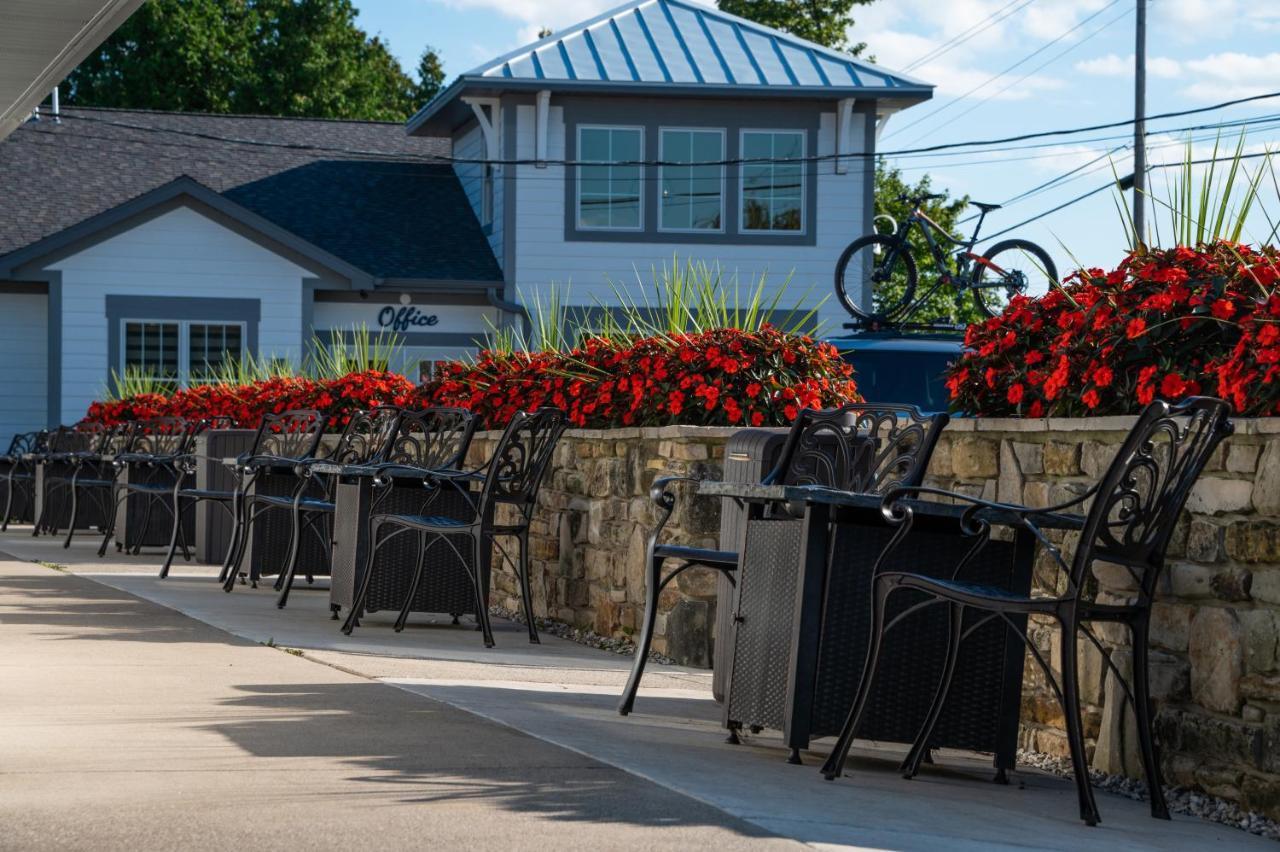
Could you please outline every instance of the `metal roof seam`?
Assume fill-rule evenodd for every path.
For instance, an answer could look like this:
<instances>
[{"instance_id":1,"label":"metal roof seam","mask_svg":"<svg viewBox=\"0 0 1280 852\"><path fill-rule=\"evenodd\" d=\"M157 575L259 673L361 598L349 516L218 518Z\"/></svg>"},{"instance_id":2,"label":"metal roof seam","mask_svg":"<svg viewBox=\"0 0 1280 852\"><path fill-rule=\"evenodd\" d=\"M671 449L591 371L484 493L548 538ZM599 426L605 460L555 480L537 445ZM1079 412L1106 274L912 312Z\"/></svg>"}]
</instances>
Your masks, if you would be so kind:
<instances>
[{"instance_id":1,"label":"metal roof seam","mask_svg":"<svg viewBox=\"0 0 1280 852\"><path fill-rule=\"evenodd\" d=\"M690 9L701 28L706 39L721 67L727 81L732 84L739 83L734 76L730 67L712 33L701 10Z\"/></svg>"},{"instance_id":2,"label":"metal roof seam","mask_svg":"<svg viewBox=\"0 0 1280 852\"><path fill-rule=\"evenodd\" d=\"M606 81L611 79L608 74L596 45L595 40L591 33L591 29L587 28L582 31L584 40L595 63L599 79Z\"/></svg>"},{"instance_id":3,"label":"metal roof seam","mask_svg":"<svg viewBox=\"0 0 1280 852\"><path fill-rule=\"evenodd\" d=\"M799 80L789 62L787 61L775 36L770 36L769 39L776 55L784 71L793 85L799 85Z\"/></svg>"},{"instance_id":4,"label":"metal roof seam","mask_svg":"<svg viewBox=\"0 0 1280 852\"><path fill-rule=\"evenodd\" d=\"M625 41L618 27L616 19L610 19L609 23L614 37L617 39L623 58L634 81L638 82L642 82L642 78L633 59Z\"/></svg>"},{"instance_id":5,"label":"metal roof seam","mask_svg":"<svg viewBox=\"0 0 1280 852\"><path fill-rule=\"evenodd\" d=\"M704 84L705 80L686 40L675 22L668 5L664 3L657 3L665 17L674 37L682 50L697 82Z\"/></svg>"},{"instance_id":6,"label":"metal roof seam","mask_svg":"<svg viewBox=\"0 0 1280 852\"><path fill-rule=\"evenodd\" d=\"M740 26L735 22L731 22L732 29L750 64L757 75L761 85L769 85L769 81L753 52L747 43Z\"/></svg>"},{"instance_id":7,"label":"metal roof seam","mask_svg":"<svg viewBox=\"0 0 1280 852\"><path fill-rule=\"evenodd\" d=\"M672 76L668 67L655 41L646 21L641 13L639 8L635 8L634 15L639 27L646 39L649 47L653 54L659 69L663 76L665 82L672 82Z\"/></svg>"}]
</instances>

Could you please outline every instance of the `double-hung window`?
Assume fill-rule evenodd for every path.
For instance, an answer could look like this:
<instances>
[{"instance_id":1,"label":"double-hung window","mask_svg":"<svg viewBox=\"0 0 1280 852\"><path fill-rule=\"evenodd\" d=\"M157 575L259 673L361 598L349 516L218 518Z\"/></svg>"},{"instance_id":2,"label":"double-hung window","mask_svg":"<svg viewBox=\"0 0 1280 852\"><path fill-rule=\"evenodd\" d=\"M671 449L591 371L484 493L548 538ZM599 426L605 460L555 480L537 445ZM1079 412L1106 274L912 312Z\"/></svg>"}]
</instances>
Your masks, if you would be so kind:
<instances>
[{"instance_id":1,"label":"double-hung window","mask_svg":"<svg viewBox=\"0 0 1280 852\"><path fill-rule=\"evenodd\" d=\"M578 130L577 166L577 228L585 230L640 230L643 226L643 167L639 162L643 157L643 129L635 127L580 126Z\"/></svg>"},{"instance_id":2,"label":"double-hung window","mask_svg":"<svg viewBox=\"0 0 1280 852\"><path fill-rule=\"evenodd\" d=\"M196 321L124 320L122 334L124 343L119 373L136 372L155 377L181 387L208 381L243 358L245 331L244 323L213 323Z\"/></svg>"},{"instance_id":3,"label":"double-hung window","mask_svg":"<svg viewBox=\"0 0 1280 852\"><path fill-rule=\"evenodd\" d=\"M662 128L660 132L660 186L659 229L666 231L722 231L724 215L724 158L725 134L722 130Z\"/></svg>"},{"instance_id":4,"label":"double-hung window","mask_svg":"<svg viewBox=\"0 0 1280 852\"><path fill-rule=\"evenodd\" d=\"M741 135L741 150L744 161L741 167L741 231L748 232L802 233L804 229L804 168L805 136L804 131L744 130Z\"/></svg>"}]
</instances>

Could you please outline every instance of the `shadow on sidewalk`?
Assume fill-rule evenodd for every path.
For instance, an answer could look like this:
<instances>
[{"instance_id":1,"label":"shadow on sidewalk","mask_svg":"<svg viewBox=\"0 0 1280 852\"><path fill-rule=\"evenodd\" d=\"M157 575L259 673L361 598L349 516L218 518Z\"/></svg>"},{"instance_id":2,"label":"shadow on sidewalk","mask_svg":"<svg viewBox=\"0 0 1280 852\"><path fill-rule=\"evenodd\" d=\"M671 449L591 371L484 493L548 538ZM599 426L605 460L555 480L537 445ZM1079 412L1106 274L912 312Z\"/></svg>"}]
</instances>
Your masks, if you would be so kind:
<instances>
[{"instance_id":1,"label":"shadow on sidewalk","mask_svg":"<svg viewBox=\"0 0 1280 852\"><path fill-rule=\"evenodd\" d=\"M653 826L728 825L745 837L766 837L770 834L710 807L599 762L436 701L375 682L365 684L243 685L244 696L225 702L227 721L207 726L255 756L265 758L327 757L343 760L359 771L348 780L399 789L404 801L425 804L466 801L495 804L512 811L562 820ZM273 718L261 719L263 709L271 712Z\"/></svg>"}]
</instances>

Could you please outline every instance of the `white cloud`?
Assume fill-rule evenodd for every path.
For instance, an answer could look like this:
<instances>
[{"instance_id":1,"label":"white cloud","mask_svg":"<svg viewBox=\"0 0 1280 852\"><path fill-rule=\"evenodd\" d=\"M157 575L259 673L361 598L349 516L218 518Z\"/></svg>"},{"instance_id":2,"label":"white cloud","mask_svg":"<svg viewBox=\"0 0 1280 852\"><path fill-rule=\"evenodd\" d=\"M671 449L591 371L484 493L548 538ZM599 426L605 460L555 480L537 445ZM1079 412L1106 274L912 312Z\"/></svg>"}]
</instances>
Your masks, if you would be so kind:
<instances>
[{"instance_id":1,"label":"white cloud","mask_svg":"<svg viewBox=\"0 0 1280 852\"><path fill-rule=\"evenodd\" d=\"M1212 102L1238 98L1280 90L1280 52L1274 52L1264 55L1254 55L1237 52L1224 52L1207 56L1201 59L1187 60L1184 64L1187 70L1196 81L1182 90L1182 94L1191 99Z\"/></svg>"},{"instance_id":2,"label":"white cloud","mask_svg":"<svg viewBox=\"0 0 1280 852\"><path fill-rule=\"evenodd\" d=\"M1134 72L1134 57L1132 53L1125 57L1113 53L1076 62L1074 68L1082 73L1097 76L1131 77ZM1169 79L1181 76L1182 66L1177 60L1165 57L1148 57L1147 62L1148 76Z\"/></svg>"}]
</instances>

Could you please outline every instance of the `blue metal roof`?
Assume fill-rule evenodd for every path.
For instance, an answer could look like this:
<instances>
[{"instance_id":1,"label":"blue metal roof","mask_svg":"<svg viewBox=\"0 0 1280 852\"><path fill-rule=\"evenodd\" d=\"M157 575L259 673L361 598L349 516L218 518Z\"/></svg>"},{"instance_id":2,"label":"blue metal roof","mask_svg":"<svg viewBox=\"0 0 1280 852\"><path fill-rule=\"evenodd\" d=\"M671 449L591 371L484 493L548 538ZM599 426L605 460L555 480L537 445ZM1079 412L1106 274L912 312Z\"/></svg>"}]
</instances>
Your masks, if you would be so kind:
<instances>
[{"instance_id":1,"label":"blue metal roof","mask_svg":"<svg viewBox=\"0 0 1280 852\"><path fill-rule=\"evenodd\" d=\"M787 96L855 96L920 100L930 97L933 86L765 26L686 0L633 0L624 5L466 72L409 121L411 132L465 89L498 89L517 88L652 89L675 94L677 89L698 93L763 94Z\"/></svg>"}]
</instances>

